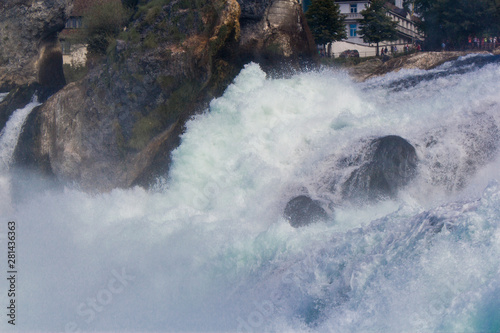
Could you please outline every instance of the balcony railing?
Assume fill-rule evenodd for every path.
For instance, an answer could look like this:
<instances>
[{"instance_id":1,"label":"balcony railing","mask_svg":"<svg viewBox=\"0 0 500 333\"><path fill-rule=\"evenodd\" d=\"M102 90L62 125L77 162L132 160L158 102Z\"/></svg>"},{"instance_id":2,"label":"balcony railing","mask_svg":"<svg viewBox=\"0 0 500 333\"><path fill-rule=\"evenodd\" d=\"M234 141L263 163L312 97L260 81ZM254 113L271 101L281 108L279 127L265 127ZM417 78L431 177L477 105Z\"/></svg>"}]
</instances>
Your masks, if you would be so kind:
<instances>
[{"instance_id":1,"label":"balcony railing","mask_svg":"<svg viewBox=\"0 0 500 333\"><path fill-rule=\"evenodd\" d=\"M423 36L415 29L416 30L406 28L400 25L398 25L396 29L401 33L409 37L414 38L422 38Z\"/></svg>"},{"instance_id":2,"label":"balcony railing","mask_svg":"<svg viewBox=\"0 0 500 333\"><path fill-rule=\"evenodd\" d=\"M359 13L347 13L346 15L346 19L361 19L364 17Z\"/></svg>"}]
</instances>

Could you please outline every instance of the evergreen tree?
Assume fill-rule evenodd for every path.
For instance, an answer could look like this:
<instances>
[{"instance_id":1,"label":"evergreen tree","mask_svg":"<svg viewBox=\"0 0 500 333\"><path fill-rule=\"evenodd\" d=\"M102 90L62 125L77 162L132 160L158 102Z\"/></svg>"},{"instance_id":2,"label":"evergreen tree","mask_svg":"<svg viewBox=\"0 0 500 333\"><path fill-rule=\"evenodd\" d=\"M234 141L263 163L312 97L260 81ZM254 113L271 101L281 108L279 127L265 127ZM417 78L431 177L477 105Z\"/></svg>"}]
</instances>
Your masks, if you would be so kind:
<instances>
[{"instance_id":1,"label":"evergreen tree","mask_svg":"<svg viewBox=\"0 0 500 333\"><path fill-rule=\"evenodd\" d=\"M376 54L378 57L379 53L379 43L383 41L397 40L397 23L391 20L391 18L386 15L387 11L385 7L385 0L373 0L369 7L360 12L364 17L360 21L361 26L359 32L359 33L363 35L363 39L365 43L377 43Z\"/></svg>"},{"instance_id":2,"label":"evergreen tree","mask_svg":"<svg viewBox=\"0 0 500 333\"><path fill-rule=\"evenodd\" d=\"M422 17L421 28L426 34L429 47L436 48L445 40L457 47L462 47L466 44L469 37L486 37L500 34L500 0L414 0L415 8L416 12Z\"/></svg>"},{"instance_id":3,"label":"evergreen tree","mask_svg":"<svg viewBox=\"0 0 500 333\"><path fill-rule=\"evenodd\" d=\"M309 26L316 43L319 45L324 45L331 42L347 39L347 35L345 25L345 15L340 14L340 6L332 0L312 0L312 1L305 14Z\"/></svg>"}]
</instances>

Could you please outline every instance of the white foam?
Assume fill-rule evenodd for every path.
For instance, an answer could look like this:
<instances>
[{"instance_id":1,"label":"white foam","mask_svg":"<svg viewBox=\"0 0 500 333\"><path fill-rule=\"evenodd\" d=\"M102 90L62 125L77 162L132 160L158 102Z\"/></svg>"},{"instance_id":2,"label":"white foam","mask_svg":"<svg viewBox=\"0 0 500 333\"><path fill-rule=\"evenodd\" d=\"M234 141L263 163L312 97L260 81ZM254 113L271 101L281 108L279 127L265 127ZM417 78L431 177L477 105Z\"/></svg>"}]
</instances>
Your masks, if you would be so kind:
<instances>
[{"instance_id":1,"label":"white foam","mask_svg":"<svg viewBox=\"0 0 500 333\"><path fill-rule=\"evenodd\" d=\"M16 147L21 130L27 117L34 108L40 104L35 96L32 102L28 103L26 106L15 111L13 113L9 119L0 133L0 170L8 168L11 162L12 156Z\"/></svg>"},{"instance_id":2,"label":"white foam","mask_svg":"<svg viewBox=\"0 0 500 333\"><path fill-rule=\"evenodd\" d=\"M65 331L66 325L86 331L302 331L336 332L383 331L498 331L495 318L500 290L500 190L492 178L498 178L498 160L486 160L461 188L454 183L468 158L468 127L480 132L485 122L498 124L500 65L492 64L470 72L432 77L396 90L390 86L427 73L422 70L396 74L361 84L354 83L343 73L326 71L298 74L289 79L268 79L256 64L249 64L222 96L211 103L210 110L189 122L180 147L173 154L173 163L167 184L151 192L136 188L92 196L72 189L44 191L10 203L11 215L19 225L18 253L20 260L19 329L25 330ZM395 200L358 208L337 202L339 196L326 194L322 182L336 166L329 163L360 147L360 140L388 134L402 135L415 145L420 159L418 179ZM299 191L306 191L324 201L330 200L337 212L328 222L294 230L281 216L285 203ZM454 175L448 184L432 180L438 161ZM484 130L475 140L478 144L489 138ZM128 277L122 285L116 283L116 274ZM433 134L438 141L427 148ZM6 281L1 281L0 290L6 290ZM9 328L2 320L1 329ZM7 221L3 210L0 219Z\"/></svg>"}]
</instances>

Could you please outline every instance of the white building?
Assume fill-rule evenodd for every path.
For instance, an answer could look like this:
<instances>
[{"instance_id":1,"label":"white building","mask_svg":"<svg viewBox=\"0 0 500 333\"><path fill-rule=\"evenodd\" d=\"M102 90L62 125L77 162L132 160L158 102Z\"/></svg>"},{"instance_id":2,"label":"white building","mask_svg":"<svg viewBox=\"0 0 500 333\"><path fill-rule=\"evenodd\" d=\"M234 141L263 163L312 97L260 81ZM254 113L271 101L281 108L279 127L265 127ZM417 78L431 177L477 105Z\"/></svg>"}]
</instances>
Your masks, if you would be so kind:
<instances>
[{"instance_id":1,"label":"white building","mask_svg":"<svg viewBox=\"0 0 500 333\"><path fill-rule=\"evenodd\" d=\"M331 49L335 57L346 50L358 50L361 57L372 56L376 55L376 45L372 45L364 42L362 37L359 33L360 25L360 20L364 17L359 13L363 10L370 4L370 0L332 0L339 4L341 13L346 15L345 22L347 35L348 39L343 41L332 43ZM416 24L416 17L402 7L402 0L396 0L394 5L389 2L385 5L388 9L387 15L391 17L393 21L398 23L397 29L399 39L391 42L384 42L380 43L380 47L385 46L389 49L393 46L397 46L398 50L402 51L405 45L411 45L415 43L423 41L424 35L418 31Z\"/></svg>"}]
</instances>

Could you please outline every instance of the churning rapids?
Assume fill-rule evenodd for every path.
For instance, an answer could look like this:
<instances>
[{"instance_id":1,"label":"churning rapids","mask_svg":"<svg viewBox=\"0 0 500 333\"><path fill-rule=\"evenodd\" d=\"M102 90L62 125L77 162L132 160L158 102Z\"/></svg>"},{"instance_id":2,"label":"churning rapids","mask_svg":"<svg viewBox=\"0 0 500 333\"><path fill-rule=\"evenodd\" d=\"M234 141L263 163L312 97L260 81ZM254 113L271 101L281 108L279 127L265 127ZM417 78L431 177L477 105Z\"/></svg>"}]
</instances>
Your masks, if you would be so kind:
<instances>
[{"instance_id":1,"label":"churning rapids","mask_svg":"<svg viewBox=\"0 0 500 333\"><path fill-rule=\"evenodd\" d=\"M8 220L17 222L18 289L16 330L69 331L131 331L352 332L500 332L500 149L500 59L492 55L468 56L429 71L405 70L356 84L346 73L328 70L298 74L286 79L269 79L256 64L248 64L222 96L211 103L209 111L189 121L180 146L174 153L170 172L152 191L136 188L92 196L73 188L55 188L34 180L32 186L16 186L20 173L4 167L0 181L0 219L3 231L2 250L6 253L5 231ZM352 169L345 156L362 156L368 140L389 135L403 136L415 149L418 160L416 177L389 199L351 203L333 184L347 178ZM328 212L328 220L293 229L282 215L288 200L299 195L309 195ZM0 282L1 306L6 313L7 280ZM10 329L4 313L0 331Z\"/></svg>"}]
</instances>

